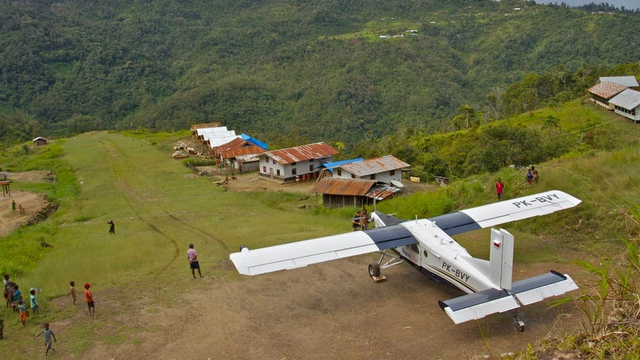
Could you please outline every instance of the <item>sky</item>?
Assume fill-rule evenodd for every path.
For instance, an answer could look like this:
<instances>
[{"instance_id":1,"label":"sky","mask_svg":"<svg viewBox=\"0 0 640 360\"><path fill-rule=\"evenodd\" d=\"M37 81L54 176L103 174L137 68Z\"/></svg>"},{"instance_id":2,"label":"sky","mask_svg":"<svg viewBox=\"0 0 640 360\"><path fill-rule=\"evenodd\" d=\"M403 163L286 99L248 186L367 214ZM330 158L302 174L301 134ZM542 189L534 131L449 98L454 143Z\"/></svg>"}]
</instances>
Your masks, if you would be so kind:
<instances>
[{"instance_id":1,"label":"sky","mask_svg":"<svg viewBox=\"0 0 640 360\"><path fill-rule=\"evenodd\" d=\"M591 3L608 3L619 8L623 6L627 9L640 9L640 0L536 0L536 3L540 4L543 3L555 3L559 4L563 2L571 6L579 6Z\"/></svg>"}]
</instances>

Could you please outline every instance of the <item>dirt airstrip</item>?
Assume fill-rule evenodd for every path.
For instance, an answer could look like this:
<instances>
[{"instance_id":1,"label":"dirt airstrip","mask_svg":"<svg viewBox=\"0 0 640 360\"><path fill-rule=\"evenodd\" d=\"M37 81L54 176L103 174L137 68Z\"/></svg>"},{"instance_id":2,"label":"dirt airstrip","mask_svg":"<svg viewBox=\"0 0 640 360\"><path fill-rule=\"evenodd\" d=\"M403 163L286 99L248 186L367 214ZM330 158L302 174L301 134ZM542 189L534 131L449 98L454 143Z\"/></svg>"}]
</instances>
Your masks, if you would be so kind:
<instances>
[{"instance_id":1,"label":"dirt airstrip","mask_svg":"<svg viewBox=\"0 0 640 360\"><path fill-rule=\"evenodd\" d=\"M535 344L548 335L575 327L577 314L572 305L549 309L547 301L528 307L524 313L527 329L522 333L515 331L509 314L499 314L478 321L455 325L438 306L438 301L462 295L459 291L433 282L404 264L386 270L387 280L375 284L367 274L367 264L375 259L373 254L315 265L294 271L281 272L234 281L216 274L234 267L228 260L213 264L202 259L204 279L191 280L188 270L174 276L178 286L170 282L143 284L137 289L114 288L95 292L98 308L96 322L102 323L102 331L111 335L122 333L125 340L119 343L96 341L82 354L85 359L481 359L524 350L529 343ZM64 336L73 331L74 323L87 320L86 314L79 310L68 318L54 324L59 341L55 358L75 359L71 349L65 349ZM266 191L294 189L246 177L230 182L229 191L247 191L254 185ZM552 268L565 272L574 271L565 265L546 263L528 267L515 266L514 278L519 279L543 273ZM42 200L30 194L12 193L12 199L35 208ZM67 297L53 299L52 307L67 312L72 305ZM2 219L14 220L9 203L2 198ZM27 352L42 356L39 347ZM295 189L314 186L311 181ZM77 306L84 310L81 296Z\"/></svg>"}]
</instances>

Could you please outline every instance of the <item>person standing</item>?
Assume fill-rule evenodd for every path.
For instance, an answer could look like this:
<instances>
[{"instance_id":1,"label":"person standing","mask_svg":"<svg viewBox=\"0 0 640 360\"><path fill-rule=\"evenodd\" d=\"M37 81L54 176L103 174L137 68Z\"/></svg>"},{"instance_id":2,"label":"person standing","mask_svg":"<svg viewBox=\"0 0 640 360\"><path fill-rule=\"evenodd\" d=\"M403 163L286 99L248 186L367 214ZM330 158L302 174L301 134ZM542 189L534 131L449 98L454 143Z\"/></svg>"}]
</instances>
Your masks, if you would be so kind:
<instances>
[{"instance_id":1,"label":"person standing","mask_svg":"<svg viewBox=\"0 0 640 360\"><path fill-rule=\"evenodd\" d=\"M16 210L16 205L15 200L12 200L11 206L11 210L14 211Z\"/></svg>"},{"instance_id":2,"label":"person standing","mask_svg":"<svg viewBox=\"0 0 640 360\"><path fill-rule=\"evenodd\" d=\"M496 183L495 186L498 199L500 202L503 198L504 183L501 180L501 178L498 178Z\"/></svg>"},{"instance_id":3,"label":"person standing","mask_svg":"<svg viewBox=\"0 0 640 360\"><path fill-rule=\"evenodd\" d=\"M528 171L526 177L526 182L529 184L527 185L531 185L533 178L533 167L531 167Z\"/></svg>"},{"instance_id":4,"label":"person standing","mask_svg":"<svg viewBox=\"0 0 640 360\"><path fill-rule=\"evenodd\" d=\"M36 294L36 290L34 289L30 289L30 307L34 314L35 315L39 315L39 304L37 299L35 295Z\"/></svg>"},{"instance_id":5,"label":"person standing","mask_svg":"<svg viewBox=\"0 0 640 360\"><path fill-rule=\"evenodd\" d=\"M53 332L49 327L49 323L45 323L44 325L43 323L43 330L38 334L34 337L34 339L41 335L43 335L45 343L46 353L45 351L45 356L47 356L50 349L51 350L55 353L55 349L53 348L51 340L53 336L53 340L57 342L57 340L54 333Z\"/></svg>"},{"instance_id":6,"label":"person standing","mask_svg":"<svg viewBox=\"0 0 640 360\"><path fill-rule=\"evenodd\" d=\"M202 276L196 251L193 244L189 244L189 248L187 251L187 257L189 261L191 271L194 279L196 278L195 274L195 270L197 270L200 277L201 278L203 277Z\"/></svg>"},{"instance_id":7,"label":"person standing","mask_svg":"<svg viewBox=\"0 0 640 360\"><path fill-rule=\"evenodd\" d=\"M72 299L72 304L75 305L76 305L76 294L75 283L74 281L70 281L70 288L69 295L71 295Z\"/></svg>"},{"instance_id":8,"label":"person standing","mask_svg":"<svg viewBox=\"0 0 640 360\"><path fill-rule=\"evenodd\" d=\"M21 296L20 298L17 305L19 317L24 328L25 325L26 327L26 322L28 314L27 313L27 309Z\"/></svg>"},{"instance_id":9,"label":"person standing","mask_svg":"<svg viewBox=\"0 0 640 360\"><path fill-rule=\"evenodd\" d=\"M114 220L111 220L107 222L110 225L109 230L109 234L114 235L115 233L115 225L113 221Z\"/></svg>"},{"instance_id":10,"label":"person standing","mask_svg":"<svg viewBox=\"0 0 640 360\"><path fill-rule=\"evenodd\" d=\"M356 214L353 218L352 221L352 225L353 231L357 231L361 229L360 228L361 224L360 225L361 212L359 211L358 210Z\"/></svg>"},{"instance_id":11,"label":"person standing","mask_svg":"<svg viewBox=\"0 0 640 360\"><path fill-rule=\"evenodd\" d=\"M534 183L538 183L539 174L537 168L536 170L534 166L531 167L532 171L532 175L533 181Z\"/></svg>"},{"instance_id":12,"label":"person standing","mask_svg":"<svg viewBox=\"0 0 640 360\"><path fill-rule=\"evenodd\" d=\"M85 296L85 300L87 304L89 313L89 315L95 317L95 303L92 296L92 292L90 289L91 284L87 283L84 286L85 290L84 291Z\"/></svg>"}]
</instances>

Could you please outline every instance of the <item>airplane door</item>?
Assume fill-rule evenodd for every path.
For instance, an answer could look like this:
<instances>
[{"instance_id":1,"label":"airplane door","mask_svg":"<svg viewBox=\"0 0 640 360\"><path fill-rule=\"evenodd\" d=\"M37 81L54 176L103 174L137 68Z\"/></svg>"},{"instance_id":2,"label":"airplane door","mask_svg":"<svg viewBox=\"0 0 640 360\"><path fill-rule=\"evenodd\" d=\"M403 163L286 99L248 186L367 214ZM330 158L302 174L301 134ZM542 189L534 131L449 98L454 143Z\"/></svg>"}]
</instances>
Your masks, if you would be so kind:
<instances>
[{"instance_id":1,"label":"airplane door","mask_svg":"<svg viewBox=\"0 0 640 360\"><path fill-rule=\"evenodd\" d=\"M406 246L403 248L403 252L406 258L416 265L420 266L421 263L420 248L417 244L413 244Z\"/></svg>"}]
</instances>

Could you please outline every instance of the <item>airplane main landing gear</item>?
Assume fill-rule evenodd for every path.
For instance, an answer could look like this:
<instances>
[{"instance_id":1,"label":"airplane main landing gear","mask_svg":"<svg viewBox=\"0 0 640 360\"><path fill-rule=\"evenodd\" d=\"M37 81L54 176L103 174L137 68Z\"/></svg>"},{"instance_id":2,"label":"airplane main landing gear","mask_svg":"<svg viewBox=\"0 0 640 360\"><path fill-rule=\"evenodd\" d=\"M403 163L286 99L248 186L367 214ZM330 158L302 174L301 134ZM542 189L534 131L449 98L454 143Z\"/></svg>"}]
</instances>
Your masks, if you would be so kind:
<instances>
[{"instance_id":1,"label":"airplane main landing gear","mask_svg":"<svg viewBox=\"0 0 640 360\"><path fill-rule=\"evenodd\" d=\"M379 261L369 264L368 269L369 276L375 281L381 281L386 279L386 276L381 274L381 270L398 264L403 262L402 258L396 255L391 255L387 254L386 250L381 253L381 257ZM383 264L383 260L386 256L390 257L390 260Z\"/></svg>"}]
</instances>

